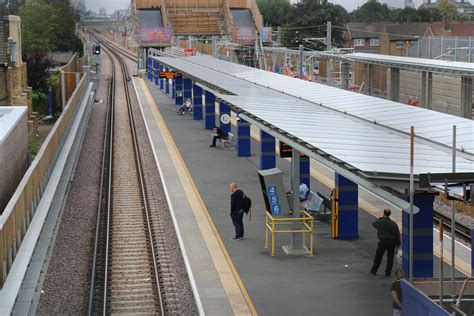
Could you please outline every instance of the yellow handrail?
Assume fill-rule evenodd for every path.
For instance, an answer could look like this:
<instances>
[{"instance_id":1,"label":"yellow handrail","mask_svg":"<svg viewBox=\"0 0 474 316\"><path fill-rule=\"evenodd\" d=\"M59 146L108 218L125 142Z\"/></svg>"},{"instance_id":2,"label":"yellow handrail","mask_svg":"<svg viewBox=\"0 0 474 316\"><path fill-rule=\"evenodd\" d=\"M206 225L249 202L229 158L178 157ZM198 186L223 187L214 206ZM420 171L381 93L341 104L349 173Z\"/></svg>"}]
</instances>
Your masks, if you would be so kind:
<instances>
[{"instance_id":1,"label":"yellow handrail","mask_svg":"<svg viewBox=\"0 0 474 316\"><path fill-rule=\"evenodd\" d=\"M275 256L275 249L274 247L276 234L281 233L302 233L303 237L303 244L306 244L306 234L310 234L310 239L309 256L313 255L314 224L314 217L305 211L300 211L300 217L273 217L270 212L266 212L266 217L265 224L266 228L265 241L265 248L268 248L268 235L270 231L272 235L271 245L272 249L271 252L271 256ZM300 222L300 229L289 228L283 229L277 229L277 226L292 226L296 222Z\"/></svg>"}]
</instances>

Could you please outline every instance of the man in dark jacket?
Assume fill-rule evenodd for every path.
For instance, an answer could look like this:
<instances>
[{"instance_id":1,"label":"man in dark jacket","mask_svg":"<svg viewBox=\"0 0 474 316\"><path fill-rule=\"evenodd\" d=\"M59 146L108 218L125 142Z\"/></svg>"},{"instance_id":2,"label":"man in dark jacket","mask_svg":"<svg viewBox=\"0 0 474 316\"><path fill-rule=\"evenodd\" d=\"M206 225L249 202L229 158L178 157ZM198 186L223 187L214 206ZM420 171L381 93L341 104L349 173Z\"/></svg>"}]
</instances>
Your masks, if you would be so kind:
<instances>
[{"instance_id":1,"label":"man in dark jacket","mask_svg":"<svg viewBox=\"0 0 474 316\"><path fill-rule=\"evenodd\" d=\"M230 210L230 214L233 224L235 228L235 235L233 239L239 240L243 239L244 233L243 219L244 209L244 202L243 204L244 195L243 191L238 188L236 183L233 181L230 185L231 196L231 200L230 202L231 206Z\"/></svg>"},{"instance_id":2,"label":"man in dark jacket","mask_svg":"<svg viewBox=\"0 0 474 316\"><path fill-rule=\"evenodd\" d=\"M390 219L391 211L390 209L385 209L383 217L377 219L372 223L373 227L377 229L377 236L379 240L378 245L375 256L373 266L370 271L371 274L376 275L378 269L381 263L382 258L386 250L387 252L387 263L385 273L386 276L390 276L393 266L394 255L396 246L400 246L401 242L400 239L400 234L398 226L394 221Z\"/></svg>"},{"instance_id":3,"label":"man in dark jacket","mask_svg":"<svg viewBox=\"0 0 474 316\"><path fill-rule=\"evenodd\" d=\"M211 147L216 147L216 142L218 139L222 140L226 140L228 139L228 135L217 126L214 126L213 130L212 131L213 138L212 143L210 146Z\"/></svg>"}]
</instances>

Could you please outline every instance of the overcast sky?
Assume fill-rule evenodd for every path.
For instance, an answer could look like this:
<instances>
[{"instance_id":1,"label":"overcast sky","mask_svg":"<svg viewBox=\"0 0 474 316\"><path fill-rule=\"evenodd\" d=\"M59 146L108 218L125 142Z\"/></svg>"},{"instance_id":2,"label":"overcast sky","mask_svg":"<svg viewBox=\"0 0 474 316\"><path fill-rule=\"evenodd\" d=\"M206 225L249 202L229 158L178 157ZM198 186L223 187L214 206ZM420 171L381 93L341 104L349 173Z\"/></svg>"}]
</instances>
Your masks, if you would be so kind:
<instances>
[{"instance_id":1,"label":"overcast sky","mask_svg":"<svg viewBox=\"0 0 474 316\"><path fill-rule=\"evenodd\" d=\"M108 14L113 13L116 9L127 9L131 0L86 0L86 4L89 9L98 12L101 7L106 8ZM329 2L339 4L345 7L349 12L366 2L366 0L329 0ZM404 0L378 0L382 3L386 3L390 6L397 7L402 7L404 3ZM415 6L416 8L421 4L421 0L414 0ZM289 0L292 2L296 2L296 0Z\"/></svg>"}]
</instances>

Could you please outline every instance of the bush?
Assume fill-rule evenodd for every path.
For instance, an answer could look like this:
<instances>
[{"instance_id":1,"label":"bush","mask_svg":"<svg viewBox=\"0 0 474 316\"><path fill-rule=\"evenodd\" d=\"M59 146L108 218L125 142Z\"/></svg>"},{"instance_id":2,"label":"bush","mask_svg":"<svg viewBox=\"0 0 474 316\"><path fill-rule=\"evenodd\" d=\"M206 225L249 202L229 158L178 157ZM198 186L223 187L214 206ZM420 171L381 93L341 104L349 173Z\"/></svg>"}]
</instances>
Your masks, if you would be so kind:
<instances>
[{"instance_id":1,"label":"bush","mask_svg":"<svg viewBox=\"0 0 474 316\"><path fill-rule=\"evenodd\" d=\"M28 133L28 150L31 155L31 157L32 161L33 161L38 153L39 149L39 144L36 138L30 133Z\"/></svg>"},{"instance_id":2,"label":"bush","mask_svg":"<svg viewBox=\"0 0 474 316\"><path fill-rule=\"evenodd\" d=\"M40 91L33 91L32 99L33 103L33 111L37 112L41 115L47 115L48 111L48 94Z\"/></svg>"}]
</instances>

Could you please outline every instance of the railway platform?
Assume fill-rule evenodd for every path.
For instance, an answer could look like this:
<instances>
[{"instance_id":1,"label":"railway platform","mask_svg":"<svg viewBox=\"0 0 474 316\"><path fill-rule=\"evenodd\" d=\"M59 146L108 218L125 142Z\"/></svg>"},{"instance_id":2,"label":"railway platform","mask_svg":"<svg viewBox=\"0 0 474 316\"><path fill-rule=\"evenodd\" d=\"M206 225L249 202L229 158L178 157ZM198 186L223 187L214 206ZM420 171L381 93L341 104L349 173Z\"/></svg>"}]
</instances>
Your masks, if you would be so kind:
<instances>
[{"instance_id":1,"label":"railway platform","mask_svg":"<svg viewBox=\"0 0 474 316\"><path fill-rule=\"evenodd\" d=\"M191 116L178 116L177 107L171 99L150 82L135 78L134 82L149 132L168 192L168 198L180 231L186 255L203 311L207 314L225 314L231 311L236 314L287 315L313 314L318 315L389 315L392 309L389 290L394 278L385 278L381 272L373 278L369 273L376 245L376 233L370 223L375 217L367 212L359 211L359 239L355 241L334 240L330 238L330 225L319 222L315 223L314 257L298 257L286 256L281 247L289 243L289 236L278 236L275 257L270 257L270 250L265 248L265 210L258 178L258 155L240 159L233 152L219 148L208 148L212 138L199 121L194 121ZM229 184L234 180L253 199L252 220L244 217L245 239L241 241L233 240L233 228L229 215ZM290 165L287 160L277 159L277 167L283 171L285 178L289 180ZM328 195L328 187L312 178L312 188ZM252 141L253 152L258 152L257 143Z\"/></svg>"}]
</instances>

